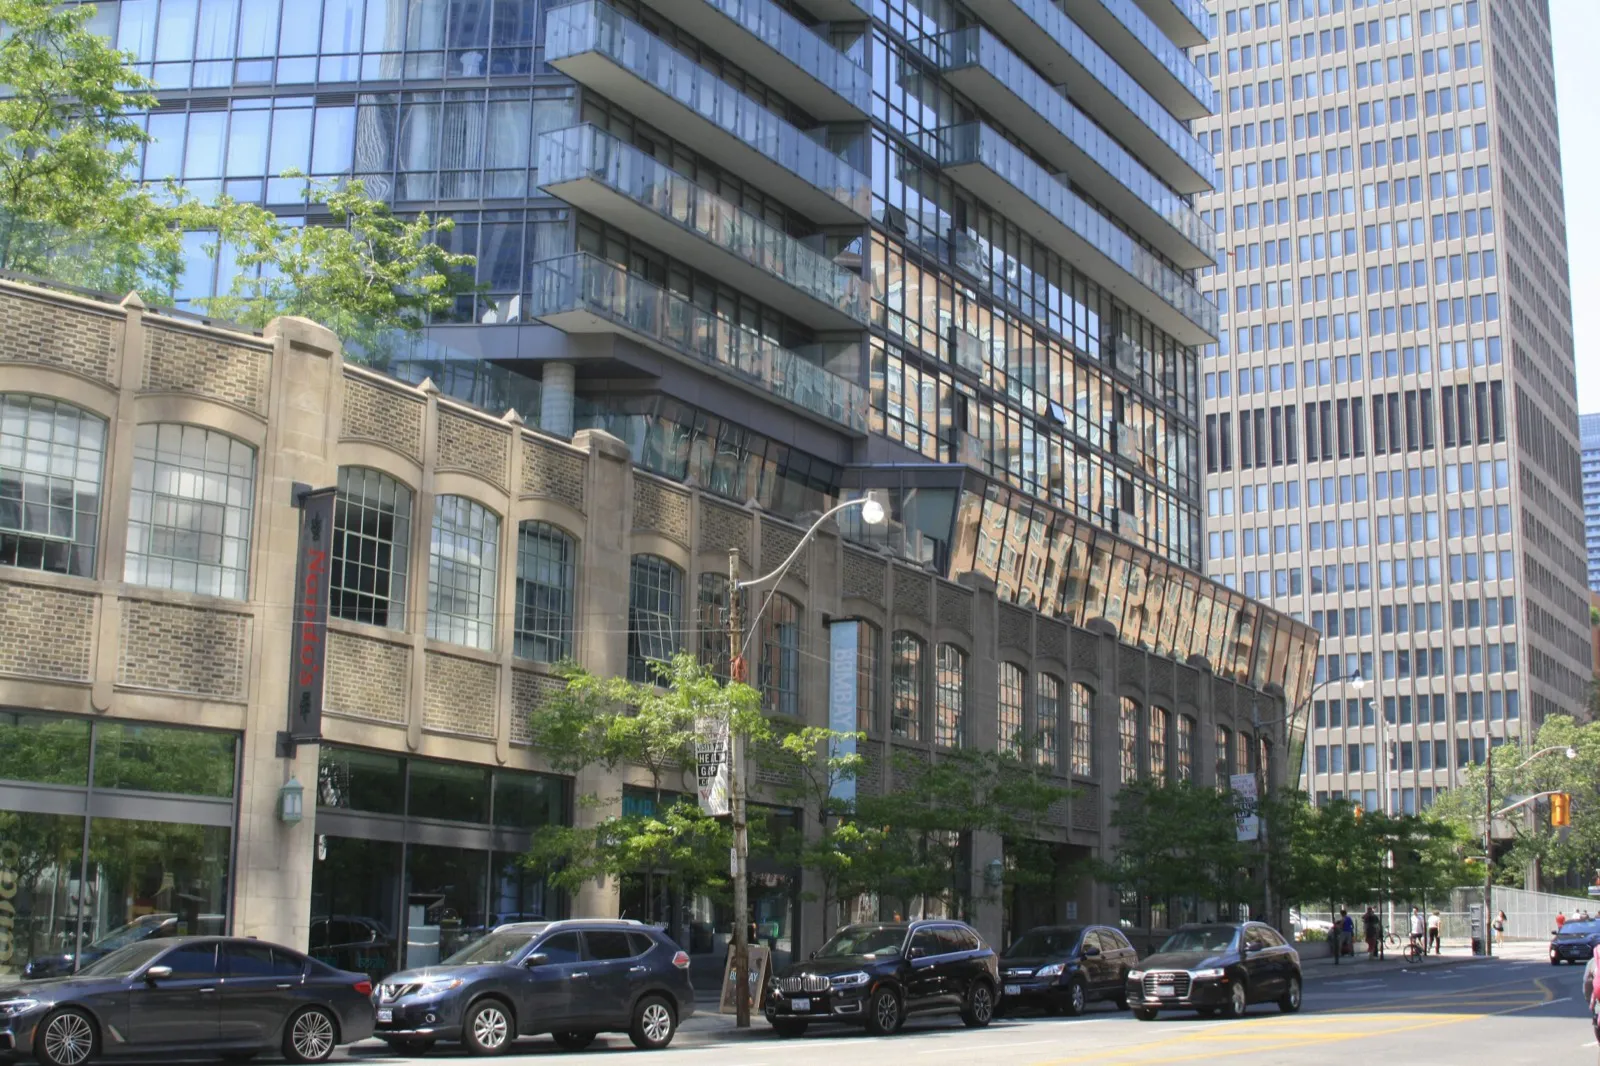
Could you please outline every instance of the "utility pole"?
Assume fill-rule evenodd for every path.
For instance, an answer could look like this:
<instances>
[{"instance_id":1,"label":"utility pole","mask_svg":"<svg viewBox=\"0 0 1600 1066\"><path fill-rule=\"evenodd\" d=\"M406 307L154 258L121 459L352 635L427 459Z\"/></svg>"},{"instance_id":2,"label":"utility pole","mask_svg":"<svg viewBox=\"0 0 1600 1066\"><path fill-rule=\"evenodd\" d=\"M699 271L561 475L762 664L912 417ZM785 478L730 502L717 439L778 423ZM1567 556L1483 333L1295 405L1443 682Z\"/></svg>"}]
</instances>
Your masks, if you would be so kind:
<instances>
[{"instance_id":1,"label":"utility pole","mask_svg":"<svg viewBox=\"0 0 1600 1066\"><path fill-rule=\"evenodd\" d=\"M1492 823L1494 815L1492 755L1493 750L1486 727L1485 731L1486 747L1485 772L1485 826L1484 830L1485 866L1483 923L1482 930L1485 957L1492 957L1493 930L1492 891Z\"/></svg>"},{"instance_id":2,"label":"utility pole","mask_svg":"<svg viewBox=\"0 0 1600 1066\"><path fill-rule=\"evenodd\" d=\"M749 910L747 876L748 842L744 796L741 778L742 738L729 721L729 810L732 824L733 842L731 865L733 892L734 928L733 932L736 1023L737 1028L750 1028L750 1016L748 934ZM729 673L730 683L744 682L745 671L739 581L739 549L730 549L728 582L729 598L728 623Z\"/></svg>"}]
</instances>

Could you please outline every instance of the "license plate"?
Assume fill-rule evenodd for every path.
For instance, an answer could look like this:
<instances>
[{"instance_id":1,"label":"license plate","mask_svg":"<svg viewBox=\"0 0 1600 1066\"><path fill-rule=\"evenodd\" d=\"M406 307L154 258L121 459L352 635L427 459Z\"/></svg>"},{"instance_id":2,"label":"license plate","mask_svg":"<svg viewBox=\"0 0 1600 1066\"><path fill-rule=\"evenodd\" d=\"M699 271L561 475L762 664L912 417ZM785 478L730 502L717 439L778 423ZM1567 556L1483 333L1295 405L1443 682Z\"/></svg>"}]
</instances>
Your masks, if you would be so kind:
<instances>
[{"instance_id":1,"label":"license plate","mask_svg":"<svg viewBox=\"0 0 1600 1066\"><path fill-rule=\"evenodd\" d=\"M393 1009L381 1008L377 1010L377 1021L380 1023L392 1023L393 1019Z\"/></svg>"},{"instance_id":2,"label":"license plate","mask_svg":"<svg viewBox=\"0 0 1600 1066\"><path fill-rule=\"evenodd\" d=\"M1158 985L1156 988L1156 993L1158 997L1172 997L1176 995L1175 987L1170 985Z\"/></svg>"},{"instance_id":3,"label":"license plate","mask_svg":"<svg viewBox=\"0 0 1600 1066\"><path fill-rule=\"evenodd\" d=\"M796 998L791 1001L791 1007L794 1012L807 1012L811 1010L811 1000L808 998Z\"/></svg>"},{"instance_id":4,"label":"license plate","mask_svg":"<svg viewBox=\"0 0 1600 1066\"><path fill-rule=\"evenodd\" d=\"M1012 984L1007 984L1003 988L1004 995L1011 996L1020 995L1021 992L1020 985Z\"/></svg>"}]
</instances>

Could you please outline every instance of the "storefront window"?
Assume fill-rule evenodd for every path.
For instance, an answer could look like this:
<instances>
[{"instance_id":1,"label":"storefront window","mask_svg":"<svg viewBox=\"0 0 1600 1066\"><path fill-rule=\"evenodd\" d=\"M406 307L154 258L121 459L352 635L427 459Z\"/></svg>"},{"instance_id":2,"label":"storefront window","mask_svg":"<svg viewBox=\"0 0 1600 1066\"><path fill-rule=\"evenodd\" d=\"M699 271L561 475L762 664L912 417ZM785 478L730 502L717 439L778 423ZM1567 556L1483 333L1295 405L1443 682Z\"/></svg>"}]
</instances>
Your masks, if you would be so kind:
<instances>
[{"instance_id":1,"label":"storefront window","mask_svg":"<svg viewBox=\"0 0 1600 1066\"><path fill-rule=\"evenodd\" d=\"M319 790L317 801L321 807L397 815L404 813L405 791L405 767L400 757L382 753L322 745L319 754Z\"/></svg>"},{"instance_id":2,"label":"storefront window","mask_svg":"<svg viewBox=\"0 0 1600 1066\"><path fill-rule=\"evenodd\" d=\"M51 972L70 971L70 958L76 947L84 818L75 816L0 811L0 885L14 891L6 901L11 906L9 940L0 929L0 987L22 977L34 963L50 966Z\"/></svg>"},{"instance_id":3,"label":"storefront window","mask_svg":"<svg viewBox=\"0 0 1600 1066\"><path fill-rule=\"evenodd\" d=\"M528 830L551 824L559 824L565 822L565 789L559 779L543 775L498 771L494 777L493 805L494 809L493 825Z\"/></svg>"},{"instance_id":4,"label":"storefront window","mask_svg":"<svg viewBox=\"0 0 1600 1066\"><path fill-rule=\"evenodd\" d=\"M402 845L394 842L322 836L319 843L313 874L309 953L317 959L341 969L366 973L376 979L401 967L395 931L399 928L396 912Z\"/></svg>"},{"instance_id":5,"label":"storefront window","mask_svg":"<svg viewBox=\"0 0 1600 1066\"><path fill-rule=\"evenodd\" d=\"M86 913L82 938L87 946L131 922L158 914L172 920L167 935L220 934L226 932L231 834L226 827L114 819L95 819L91 826L88 876L83 890Z\"/></svg>"},{"instance_id":6,"label":"storefront window","mask_svg":"<svg viewBox=\"0 0 1600 1066\"><path fill-rule=\"evenodd\" d=\"M23 712L0 712L0 780L27 781L40 783L83 786L88 783L89 721Z\"/></svg>"},{"instance_id":7,"label":"storefront window","mask_svg":"<svg viewBox=\"0 0 1600 1066\"><path fill-rule=\"evenodd\" d=\"M94 787L227 798L234 794L236 736L228 733L191 730L118 722L101 722L96 729Z\"/></svg>"},{"instance_id":8,"label":"storefront window","mask_svg":"<svg viewBox=\"0 0 1600 1066\"><path fill-rule=\"evenodd\" d=\"M410 803L408 809L411 816L437 820L487 823L489 819L490 771L485 767L417 759L410 762Z\"/></svg>"},{"instance_id":9,"label":"storefront window","mask_svg":"<svg viewBox=\"0 0 1600 1066\"><path fill-rule=\"evenodd\" d=\"M413 845L407 847L405 882L406 949L404 967L411 968L435 965L486 932L486 912L488 857L484 852L460 848Z\"/></svg>"}]
</instances>

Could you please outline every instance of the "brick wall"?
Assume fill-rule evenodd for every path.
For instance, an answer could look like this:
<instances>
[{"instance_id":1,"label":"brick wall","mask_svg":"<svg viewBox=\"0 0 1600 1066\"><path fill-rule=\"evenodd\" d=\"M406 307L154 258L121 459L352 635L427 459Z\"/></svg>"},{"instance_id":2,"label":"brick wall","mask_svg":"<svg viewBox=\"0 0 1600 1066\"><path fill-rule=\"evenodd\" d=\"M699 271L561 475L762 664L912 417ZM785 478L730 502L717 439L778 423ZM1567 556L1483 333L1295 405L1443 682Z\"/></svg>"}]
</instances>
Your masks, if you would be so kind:
<instances>
[{"instance_id":1,"label":"brick wall","mask_svg":"<svg viewBox=\"0 0 1600 1066\"><path fill-rule=\"evenodd\" d=\"M747 554L750 549L749 542L751 523L750 515L730 507L703 500L700 513L699 550L725 553L734 547Z\"/></svg>"},{"instance_id":2,"label":"brick wall","mask_svg":"<svg viewBox=\"0 0 1600 1066\"><path fill-rule=\"evenodd\" d=\"M521 491L524 496L552 499L565 504L581 512L584 508L584 485L585 463L583 458L534 439L525 438L521 474Z\"/></svg>"},{"instance_id":3,"label":"brick wall","mask_svg":"<svg viewBox=\"0 0 1600 1066\"><path fill-rule=\"evenodd\" d=\"M633 527L635 531L657 532L674 540L685 547L689 547L689 502L687 494L669 489L646 477L639 476L634 478L633 497L634 506Z\"/></svg>"},{"instance_id":4,"label":"brick wall","mask_svg":"<svg viewBox=\"0 0 1600 1066\"><path fill-rule=\"evenodd\" d=\"M328 634L324 706L328 712L399 725L408 722L409 668L410 651L406 646L330 630Z\"/></svg>"},{"instance_id":5,"label":"brick wall","mask_svg":"<svg viewBox=\"0 0 1600 1066\"><path fill-rule=\"evenodd\" d=\"M91 595L13 583L0 583L0 673L55 679L81 681L89 679L95 598Z\"/></svg>"},{"instance_id":6,"label":"brick wall","mask_svg":"<svg viewBox=\"0 0 1600 1066\"><path fill-rule=\"evenodd\" d=\"M136 600L123 600L121 641L117 680L119 685L225 699L242 699L245 695L248 648L248 620L240 615L185 606Z\"/></svg>"},{"instance_id":7,"label":"brick wall","mask_svg":"<svg viewBox=\"0 0 1600 1066\"><path fill-rule=\"evenodd\" d=\"M771 571L783 563L800 543L801 534L786 526L765 520L762 524L762 570ZM789 568L788 574L801 581L808 580L808 547Z\"/></svg>"},{"instance_id":8,"label":"brick wall","mask_svg":"<svg viewBox=\"0 0 1600 1066\"><path fill-rule=\"evenodd\" d=\"M97 380L111 381L110 369L115 359L116 319L74 307L31 299L9 290L0 304L0 360L44 364L71 370Z\"/></svg>"},{"instance_id":9,"label":"brick wall","mask_svg":"<svg viewBox=\"0 0 1600 1066\"><path fill-rule=\"evenodd\" d=\"M342 423L342 439L351 439L377 441L388 445L414 461L420 462L422 457L421 420L425 408L422 403L354 376L346 374Z\"/></svg>"},{"instance_id":10,"label":"brick wall","mask_svg":"<svg viewBox=\"0 0 1600 1066\"><path fill-rule=\"evenodd\" d=\"M962 590L942 585L938 589L939 626L954 628L970 634L972 630L972 595Z\"/></svg>"},{"instance_id":11,"label":"brick wall","mask_svg":"<svg viewBox=\"0 0 1600 1066\"><path fill-rule=\"evenodd\" d=\"M886 569L882 560L857 550L847 548L844 553L843 579L844 585L844 595L864 599L881 606L886 602L885 591L885 579Z\"/></svg>"},{"instance_id":12,"label":"brick wall","mask_svg":"<svg viewBox=\"0 0 1600 1066\"><path fill-rule=\"evenodd\" d=\"M147 318L144 343L144 379L142 385L145 390L189 392L222 400L258 412L264 412L266 404L268 355L264 350L223 342L208 335L167 327Z\"/></svg>"},{"instance_id":13,"label":"brick wall","mask_svg":"<svg viewBox=\"0 0 1600 1066\"><path fill-rule=\"evenodd\" d=\"M512 703L510 727L510 743L521 745L531 745L532 740L529 717L546 698L560 690L562 684L559 679L530 670L517 669L512 671Z\"/></svg>"},{"instance_id":14,"label":"brick wall","mask_svg":"<svg viewBox=\"0 0 1600 1066\"><path fill-rule=\"evenodd\" d=\"M427 652L423 726L428 729L487 738L493 738L497 701L498 668L492 664L435 652Z\"/></svg>"},{"instance_id":15,"label":"brick wall","mask_svg":"<svg viewBox=\"0 0 1600 1066\"><path fill-rule=\"evenodd\" d=\"M437 465L439 469L452 469L468 471L501 488L506 488L506 477L508 434L468 417L441 410L438 420Z\"/></svg>"}]
</instances>

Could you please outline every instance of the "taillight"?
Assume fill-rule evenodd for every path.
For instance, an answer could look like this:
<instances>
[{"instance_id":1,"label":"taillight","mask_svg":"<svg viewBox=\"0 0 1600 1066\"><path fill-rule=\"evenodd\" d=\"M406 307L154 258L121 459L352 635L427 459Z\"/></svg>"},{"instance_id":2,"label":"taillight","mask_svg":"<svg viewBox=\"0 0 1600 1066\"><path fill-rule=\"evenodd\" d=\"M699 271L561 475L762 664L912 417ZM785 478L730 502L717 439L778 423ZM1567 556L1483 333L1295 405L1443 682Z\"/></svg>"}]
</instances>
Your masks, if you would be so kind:
<instances>
[{"instance_id":1,"label":"taillight","mask_svg":"<svg viewBox=\"0 0 1600 1066\"><path fill-rule=\"evenodd\" d=\"M354 990L359 994L363 996L370 996L372 989L372 984L370 980L364 979L354 983Z\"/></svg>"},{"instance_id":2,"label":"taillight","mask_svg":"<svg viewBox=\"0 0 1600 1066\"><path fill-rule=\"evenodd\" d=\"M690 961L688 954L679 949L675 954L672 960L673 965L680 969L689 969Z\"/></svg>"}]
</instances>

